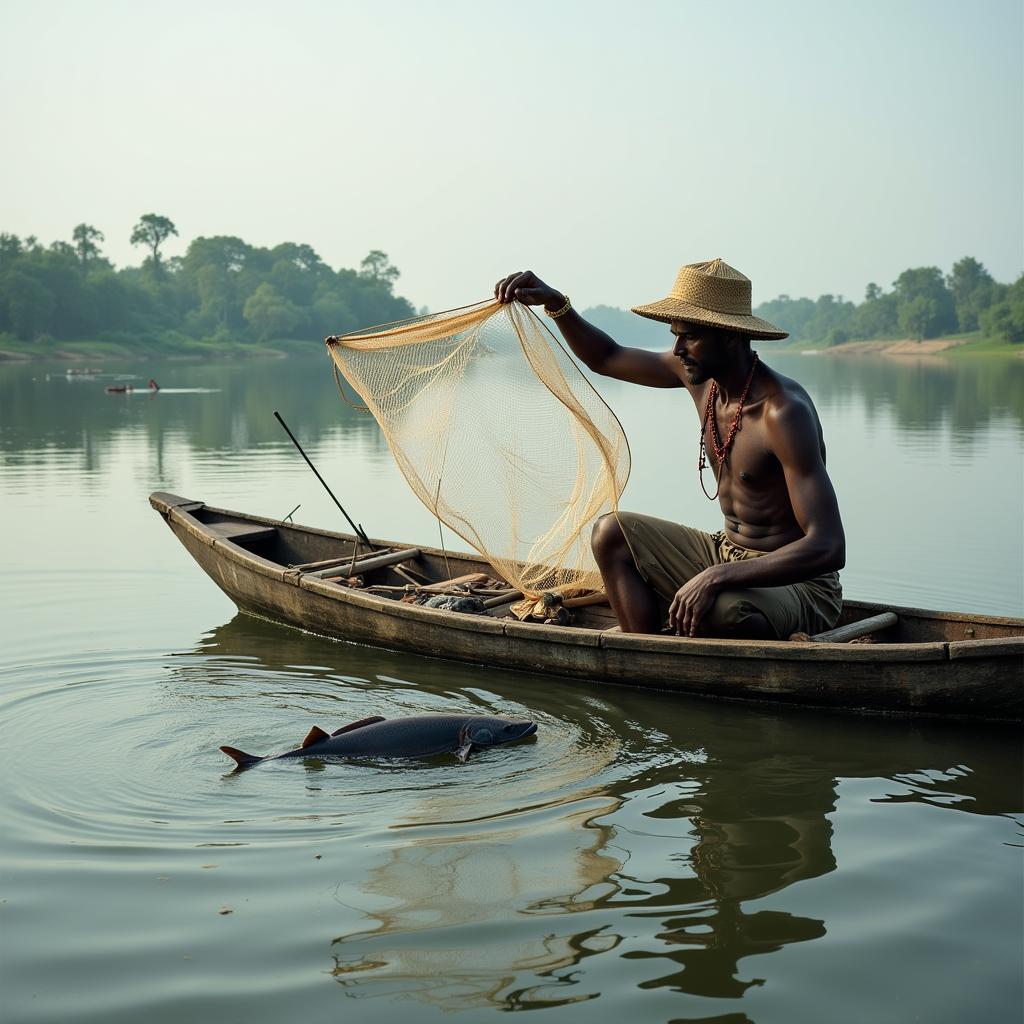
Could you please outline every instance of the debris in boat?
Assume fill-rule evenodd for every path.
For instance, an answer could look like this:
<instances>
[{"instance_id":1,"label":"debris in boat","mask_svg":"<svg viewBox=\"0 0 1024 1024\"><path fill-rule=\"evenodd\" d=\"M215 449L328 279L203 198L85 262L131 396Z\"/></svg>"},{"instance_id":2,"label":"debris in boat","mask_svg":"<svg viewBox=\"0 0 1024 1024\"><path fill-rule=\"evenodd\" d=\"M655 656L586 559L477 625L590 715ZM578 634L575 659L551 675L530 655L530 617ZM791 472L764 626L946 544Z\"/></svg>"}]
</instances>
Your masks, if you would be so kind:
<instances>
[{"instance_id":1,"label":"debris in boat","mask_svg":"<svg viewBox=\"0 0 1024 1024\"><path fill-rule=\"evenodd\" d=\"M520 591L510 590L505 583L479 572L450 580L422 585L413 583L400 587L381 585L369 585L368 591L397 596L400 603L412 604L445 610L457 611L472 614L484 614L496 605L521 596Z\"/></svg>"},{"instance_id":2,"label":"debris in boat","mask_svg":"<svg viewBox=\"0 0 1024 1024\"><path fill-rule=\"evenodd\" d=\"M562 595L553 592L545 591L539 599L528 597L511 605L510 612L521 621L530 621L539 622L550 625L570 625L572 621L571 612L564 606Z\"/></svg>"},{"instance_id":3,"label":"debris in boat","mask_svg":"<svg viewBox=\"0 0 1024 1024\"><path fill-rule=\"evenodd\" d=\"M252 755L231 746L220 746L221 750L235 761L237 770L243 770L265 760L330 757L388 757L419 758L449 752L465 762L473 751L520 740L534 735L538 729L534 722L497 716L444 714L427 714L387 720L380 715L362 719L329 733L316 726L312 727L299 747L280 754L264 756Z\"/></svg>"},{"instance_id":4,"label":"debris in boat","mask_svg":"<svg viewBox=\"0 0 1024 1024\"><path fill-rule=\"evenodd\" d=\"M425 607L469 614L485 614L487 610L483 602L479 598L469 595L439 595L431 597L423 603Z\"/></svg>"},{"instance_id":5,"label":"debris in boat","mask_svg":"<svg viewBox=\"0 0 1024 1024\"><path fill-rule=\"evenodd\" d=\"M365 585L365 580L363 576L358 575L347 577L334 577L328 581L346 587L356 589L362 589Z\"/></svg>"}]
</instances>

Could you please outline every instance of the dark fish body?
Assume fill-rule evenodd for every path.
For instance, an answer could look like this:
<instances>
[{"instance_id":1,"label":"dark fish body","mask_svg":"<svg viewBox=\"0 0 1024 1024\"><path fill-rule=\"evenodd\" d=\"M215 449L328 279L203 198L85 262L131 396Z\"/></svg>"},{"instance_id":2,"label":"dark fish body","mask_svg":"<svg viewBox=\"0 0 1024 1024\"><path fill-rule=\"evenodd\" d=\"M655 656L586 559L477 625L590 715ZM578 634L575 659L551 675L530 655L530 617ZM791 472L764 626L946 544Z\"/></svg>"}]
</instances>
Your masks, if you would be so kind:
<instances>
[{"instance_id":1,"label":"dark fish body","mask_svg":"<svg viewBox=\"0 0 1024 1024\"><path fill-rule=\"evenodd\" d=\"M274 759L327 757L336 758L384 757L417 758L448 752L454 753L464 761L473 750L515 741L536 733L536 723L496 716L429 714L388 720L380 717L368 718L344 727L330 734L314 726L300 747L279 754L260 757L226 746L219 748L235 760L239 769L249 767L261 761Z\"/></svg>"}]
</instances>

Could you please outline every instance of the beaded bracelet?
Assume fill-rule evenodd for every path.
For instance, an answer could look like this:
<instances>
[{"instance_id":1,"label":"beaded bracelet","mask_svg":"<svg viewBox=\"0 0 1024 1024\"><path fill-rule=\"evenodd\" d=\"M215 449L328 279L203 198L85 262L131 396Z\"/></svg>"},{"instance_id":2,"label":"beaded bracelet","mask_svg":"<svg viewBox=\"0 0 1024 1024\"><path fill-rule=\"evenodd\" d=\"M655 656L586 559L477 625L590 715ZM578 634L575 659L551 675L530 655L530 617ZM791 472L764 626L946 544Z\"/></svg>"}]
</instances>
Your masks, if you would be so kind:
<instances>
[{"instance_id":1,"label":"beaded bracelet","mask_svg":"<svg viewBox=\"0 0 1024 1024\"><path fill-rule=\"evenodd\" d=\"M571 302L568 296L566 294L564 305L555 311L550 311L545 308L545 312L551 319L556 319L564 315L572 309Z\"/></svg>"}]
</instances>

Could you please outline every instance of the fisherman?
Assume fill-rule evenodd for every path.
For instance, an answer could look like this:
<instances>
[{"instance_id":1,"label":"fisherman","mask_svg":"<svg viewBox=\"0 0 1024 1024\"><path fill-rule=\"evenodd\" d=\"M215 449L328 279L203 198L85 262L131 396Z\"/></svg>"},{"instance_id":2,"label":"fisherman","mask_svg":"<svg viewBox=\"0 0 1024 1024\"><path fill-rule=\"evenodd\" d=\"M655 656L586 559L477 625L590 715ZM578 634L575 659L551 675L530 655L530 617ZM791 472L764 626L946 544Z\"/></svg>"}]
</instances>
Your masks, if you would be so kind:
<instances>
[{"instance_id":1,"label":"fisherman","mask_svg":"<svg viewBox=\"0 0 1024 1024\"><path fill-rule=\"evenodd\" d=\"M667 617L669 631L678 635L785 640L794 634L812 635L835 626L843 600L837 572L845 564L845 538L835 493L825 467L825 449L820 422L810 397L798 383L769 368L751 348L751 339L780 340L788 334L752 313L750 280L720 259L682 266L668 298L632 309L636 314L669 324L675 340L671 350L661 353L621 346L574 311L568 297L529 271L513 273L496 284L496 299L543 306L576 356L596 373L649 387L688 389L702 422L696 461L706 496L718 500L725 518L723 530L713 534L641 514L620 511L597 520L591 543L610 603L623 632L658 633ZM705 466L713 473L713 486L705 484Z\"/></svg>"}]
</instances>

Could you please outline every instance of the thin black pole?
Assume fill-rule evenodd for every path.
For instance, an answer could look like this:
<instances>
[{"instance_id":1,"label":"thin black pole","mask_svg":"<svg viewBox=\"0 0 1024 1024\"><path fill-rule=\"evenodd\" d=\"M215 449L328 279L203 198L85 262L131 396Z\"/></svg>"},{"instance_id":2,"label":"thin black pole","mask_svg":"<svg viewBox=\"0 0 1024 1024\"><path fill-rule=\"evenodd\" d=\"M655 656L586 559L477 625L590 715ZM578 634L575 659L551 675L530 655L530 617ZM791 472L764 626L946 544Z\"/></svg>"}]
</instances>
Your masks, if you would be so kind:
<instances>
[{"instance_id":1,"label":"thin black pole","mask_svg":"<svg viewBox=\"0 0 1024 1024\"><path fill-rule=\"evenodd\" d=\"M340 503L326 482L311 461L277 410L272 413L287 433L292 442L328 493L360 540L372 549L372 544L361 527L357 526Z\"/></svg>"}]
</instances>

